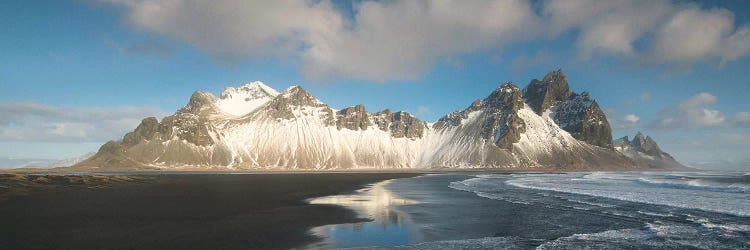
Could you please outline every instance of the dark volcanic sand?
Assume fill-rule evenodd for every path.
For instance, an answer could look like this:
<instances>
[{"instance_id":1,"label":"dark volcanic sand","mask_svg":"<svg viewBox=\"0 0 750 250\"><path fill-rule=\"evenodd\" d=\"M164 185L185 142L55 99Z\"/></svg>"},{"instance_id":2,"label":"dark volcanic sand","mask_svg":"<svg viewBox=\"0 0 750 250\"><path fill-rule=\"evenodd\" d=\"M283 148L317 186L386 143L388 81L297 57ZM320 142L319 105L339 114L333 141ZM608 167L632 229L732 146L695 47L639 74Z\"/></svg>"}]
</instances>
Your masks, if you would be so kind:
<instances>
[{"instance_id":1,"label":"dark volcanic sand","mask_svg":"<svg viewBox=\"0 0 750 250\"><path fill-rule=\"evenodd\" d=\"M214 249L237 248L291 248L305 245L318 239L308 234L308 228L328 224L347 223L360 221L354 212L343 207L322 205L309 205L303 201L309 198L350 192L368 184L388 179L415 176L407 173L306 173L302 174L178 174L138 176L132 179L82 178L78 177L66 178L55 176L35 181L23 176L4 175L0 179L0 227L0 249L37 248L78 249L187 248Z\"/></svg>"}]
</instances>

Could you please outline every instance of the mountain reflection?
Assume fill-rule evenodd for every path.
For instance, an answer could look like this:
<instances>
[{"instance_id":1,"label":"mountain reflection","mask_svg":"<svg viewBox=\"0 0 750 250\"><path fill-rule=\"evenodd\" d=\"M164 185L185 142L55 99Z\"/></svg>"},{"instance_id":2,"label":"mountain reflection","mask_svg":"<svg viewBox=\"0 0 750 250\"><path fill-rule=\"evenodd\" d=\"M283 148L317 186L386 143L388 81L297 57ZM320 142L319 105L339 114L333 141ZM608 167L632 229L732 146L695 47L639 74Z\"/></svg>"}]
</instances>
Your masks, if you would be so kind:
<instances>
[{"instance_id":1,"label":"mountain reflection","mask_svg":"<svg viewBox=\"0 0 750 250\"><path fill-rule=\"evenodd\" d=\"M416 235L407 217L396 209L400 205L416 204L416 201L399 197L385 188L391 181L384 181L360 190L353 194L322 197L309 200L309 204L323 204L340 205L355 210L361 217L373 220L366 222L323 226L312 229L313 234L326 238L325 242L312 246L321 248L332 247L350 247L376 245L398 245L407 244L413 241Z\"/></svg>"}]
</instances>

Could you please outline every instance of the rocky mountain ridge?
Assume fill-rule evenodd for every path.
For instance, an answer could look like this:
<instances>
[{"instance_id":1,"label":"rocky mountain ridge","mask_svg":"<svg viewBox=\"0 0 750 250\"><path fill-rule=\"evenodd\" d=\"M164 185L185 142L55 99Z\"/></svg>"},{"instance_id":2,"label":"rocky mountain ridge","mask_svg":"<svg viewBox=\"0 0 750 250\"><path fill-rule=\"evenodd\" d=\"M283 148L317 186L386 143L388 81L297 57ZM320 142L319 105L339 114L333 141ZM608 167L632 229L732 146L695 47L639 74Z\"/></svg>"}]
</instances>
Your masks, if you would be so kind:
<instances>
[{"instance_id":1,"label":"rocky mountain ridge","mask_svg":"<svg viewBox=\"0 0 750 250\"><path fill-rule=\"evenodd\" d=\"M280 93L258 81L236 88L228 88L218 97L206 92L196 91L185 106L161 121L153 117L145 118L135 130L125 135L121 141L111 141L102 146L97 154L78 164L73 168L100 169L262 169L275 170L312 169L473 168L503 168L525 170L537 168L566 170L587 169L640 169L654 167L621 151L614 150L609 123L596 102L586 92L578 94L570 90L565 74L559 70L548 73L541 81L535 79L525 88L521 89L512 83L504 83L483 99L476 100L464 110L450 113L433 124L425 122L406 112L385 110L369 113L362 104L336 110L316 98L300 86L292 86Z\"/></svg>"},{"instance_id":2,"label":"rocky mountain ridge","mask_svg":"<svg viewBox=\"0 0 750 250\"><path fill-rule=\"evenodd\" d=\"M662 151L654 140L649 136L644 136L639 130L631 142L627 136L618 139L613 142L615 150L627 156L639 164L650 166L656 168L665 166L673 168L683 167L672 156L667 153Z\"/></svg>"}]
</instances>

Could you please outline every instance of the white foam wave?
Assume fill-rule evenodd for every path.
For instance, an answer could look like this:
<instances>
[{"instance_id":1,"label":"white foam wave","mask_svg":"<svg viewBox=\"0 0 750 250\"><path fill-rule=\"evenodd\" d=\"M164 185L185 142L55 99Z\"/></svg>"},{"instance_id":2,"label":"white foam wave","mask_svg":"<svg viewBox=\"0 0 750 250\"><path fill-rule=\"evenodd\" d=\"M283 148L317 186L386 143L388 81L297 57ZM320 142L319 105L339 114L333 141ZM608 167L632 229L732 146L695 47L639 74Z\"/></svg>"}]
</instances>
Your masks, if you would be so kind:
<instances>
[{"instance_id":1,"label":"white foam wave","mask_svg":"<svg viewBox=\"0 0 750 250\"><path fill-rule=\"evenodd\" d=\"M680 188L691 189L714 190L718 191L735 192L748 192L749 187L746 185L734 183L735 184L725 184L697 179L660 179L654 178L642 177L637 179L637 181L643 184L650 185L655 185L659 186Z\"/></svg>"},{"instance_id":2,"label":"white foam wave","mask_svg":"<svg viewBox=\"0 0 750 250\"><path fill-rule=\"evenodd\" d=\"M687 189L669 188L656 185L642 185L632 181L621 181L631 176L611 174L586 175L599 181L589 183L585 182L573 181L574 178L580 178L580 174L570 174L570 175L552 178L530 175L508 180L504 183L516 187L559 192L586 195L635 202L709 211L741 216L750 217L750 194L743 192L726 192L726 190L715 190ZM693 181L693 185L700 184Z\"/></svg>"}]
</instances>

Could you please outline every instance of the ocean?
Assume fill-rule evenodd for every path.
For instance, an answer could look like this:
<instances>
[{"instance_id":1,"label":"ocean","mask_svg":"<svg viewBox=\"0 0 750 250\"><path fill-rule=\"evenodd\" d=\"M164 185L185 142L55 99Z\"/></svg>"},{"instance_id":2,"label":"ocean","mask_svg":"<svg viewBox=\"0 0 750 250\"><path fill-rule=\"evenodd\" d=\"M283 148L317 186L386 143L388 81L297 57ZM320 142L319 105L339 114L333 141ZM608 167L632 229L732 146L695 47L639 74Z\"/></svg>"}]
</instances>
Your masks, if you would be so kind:
<instances>
[{"instance_id":1,"label":"ocean","mask_svg":"<svg viewBox=\"0 0 750 250\"><path fill-rule=\"evenodd\" d=\"M316 198L308 201L317 204L336 204L349 207L372 221L350 224L329 225L315 228L311 231L324 240L308 247L320 248L394 247L408 249L458 248L463 249L750 249L750 174L734 172L591 172L587 173L505 173L430 174L413 178L397 179L378 183L352 194Z\"/></svg>"}]
</instances>

